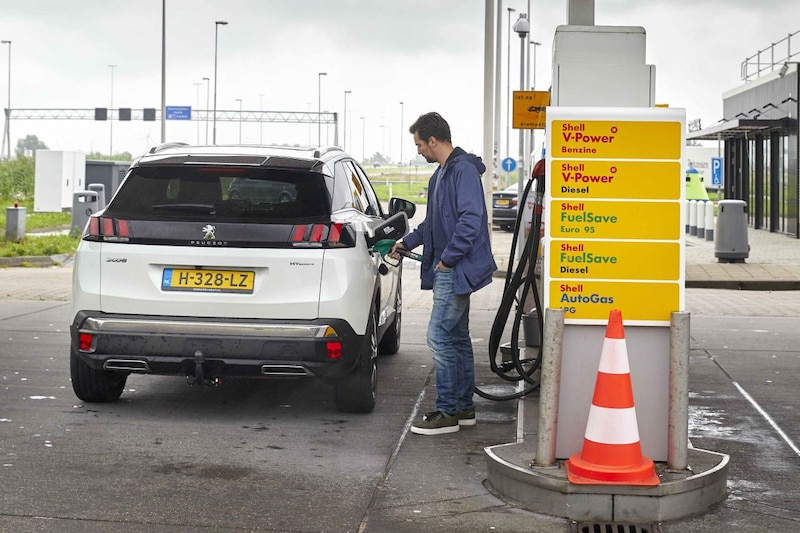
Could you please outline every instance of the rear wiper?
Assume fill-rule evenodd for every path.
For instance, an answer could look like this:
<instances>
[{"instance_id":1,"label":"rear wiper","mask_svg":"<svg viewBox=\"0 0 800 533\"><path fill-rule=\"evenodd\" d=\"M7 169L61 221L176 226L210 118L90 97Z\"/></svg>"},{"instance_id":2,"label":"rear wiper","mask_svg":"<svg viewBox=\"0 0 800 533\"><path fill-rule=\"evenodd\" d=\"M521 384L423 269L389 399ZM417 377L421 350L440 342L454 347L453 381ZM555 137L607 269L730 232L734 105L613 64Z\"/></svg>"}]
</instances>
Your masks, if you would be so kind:
<instances>
[{"instance_id":1,"label":"rear wiper","mask_svg":"<svg viewBox=\"0 0 800 533\"><path fill-rule=\"evenodd\" d=\"M213 215L216 214L216 207L212 204L196 204L187 203L183 204L161 204L152 206L152 210L157 210L183 212L200 213Z\"/></svg>"}]
</instances>

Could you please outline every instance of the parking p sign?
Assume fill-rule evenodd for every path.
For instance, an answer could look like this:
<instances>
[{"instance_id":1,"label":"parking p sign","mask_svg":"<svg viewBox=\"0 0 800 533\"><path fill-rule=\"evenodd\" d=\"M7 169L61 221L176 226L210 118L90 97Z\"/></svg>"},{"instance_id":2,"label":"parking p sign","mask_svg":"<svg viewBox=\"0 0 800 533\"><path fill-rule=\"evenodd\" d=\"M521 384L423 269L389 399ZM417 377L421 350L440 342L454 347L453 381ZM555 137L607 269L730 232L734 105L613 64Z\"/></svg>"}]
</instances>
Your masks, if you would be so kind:
<instances>
[{"instance_id":1,"label":"parking p sign","mask_svg":"<svg viewBox=\"0 0 800 533\"><path fill-rule=\"evenodd\" d=\"M717 187L722 187L723 183L723 176L722 157L711 157L711 185Z\"/></svg>"}]
</instances>

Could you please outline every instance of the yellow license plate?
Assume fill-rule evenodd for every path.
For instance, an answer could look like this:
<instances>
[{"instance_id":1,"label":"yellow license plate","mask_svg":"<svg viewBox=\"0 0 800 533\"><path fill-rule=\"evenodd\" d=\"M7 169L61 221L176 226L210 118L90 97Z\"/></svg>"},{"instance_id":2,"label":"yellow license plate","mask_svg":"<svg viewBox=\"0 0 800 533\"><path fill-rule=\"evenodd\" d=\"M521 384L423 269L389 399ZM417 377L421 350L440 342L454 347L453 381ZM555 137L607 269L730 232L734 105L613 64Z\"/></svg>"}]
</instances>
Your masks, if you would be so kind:
<instances>
[{"instance_id":1,"label":"yellow license plate","mask_svg":"<svg viewBox=\"0 0 800 533\"><path fill-rule=\"evenodd\" d=\"M510 200L506 199L498 199L497 201L496 199L495 205L499 207L505 207L509 205L510 204Z\"/></svg>"},{"instance_id":2,"label":"yellow license plate","mask_svg":"<svg viewBox=\"0 0 800 533\"><path fill-rule=\"evenodd\" d=\"M162 290L213 292L236 293L253 293L255 272L251 271L225 270L190 269L165 268L162 277Z\"/></svg>"}]
</instances>

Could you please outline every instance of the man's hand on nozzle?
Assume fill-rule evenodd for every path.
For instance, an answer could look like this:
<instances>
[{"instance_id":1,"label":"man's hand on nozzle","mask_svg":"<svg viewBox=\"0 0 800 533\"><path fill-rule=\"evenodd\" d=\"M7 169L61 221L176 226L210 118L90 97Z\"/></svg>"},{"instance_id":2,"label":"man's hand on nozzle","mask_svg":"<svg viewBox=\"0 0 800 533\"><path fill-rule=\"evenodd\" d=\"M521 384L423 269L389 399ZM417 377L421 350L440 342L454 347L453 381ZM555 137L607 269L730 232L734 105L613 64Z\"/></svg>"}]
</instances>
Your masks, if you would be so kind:
<instances>
[{"instance_id":1,"label":"man's hand on nozzle","mask_svg":"<svg viewBox=\"0 0 800 533\"><path fill-rule=\"evenodd\" d=\"M395 260L400 260L401 256L396 250L400 249L403 250L407 250L407 249L403 242L401 241L395 243L392 247L391 252L387 255L391 258Z\"/></svg>"}]
</instances>

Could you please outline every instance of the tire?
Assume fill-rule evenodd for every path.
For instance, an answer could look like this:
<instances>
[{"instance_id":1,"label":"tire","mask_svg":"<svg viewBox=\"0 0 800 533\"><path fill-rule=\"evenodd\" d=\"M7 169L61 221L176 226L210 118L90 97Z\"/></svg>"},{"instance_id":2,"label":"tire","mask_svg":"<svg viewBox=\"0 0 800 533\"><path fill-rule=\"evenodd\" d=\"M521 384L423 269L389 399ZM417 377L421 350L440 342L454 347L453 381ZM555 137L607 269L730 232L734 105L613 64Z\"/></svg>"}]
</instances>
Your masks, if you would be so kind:
<instances>
[{"instance_id":1,"label":"tire","mask_svg":"<svg viewBox=\"0 0 800 533\"><path fill-rule=\"evenodd\" d=\"M402 320L401 322L402 312L402 288L401 277L398 277L398 282L395 303L395 316L391 325L386 329L378 347L379 354L384 355L394 355L399 351L400 343Z\"/></svg>"},{"instance_id":2,"label":"tire","mask_svg":"<svg viewBox=\"0 0 800 533\"><path fill-rule=\"evenodd\" d=\"M117 372L93 369L85 363L71 349L70 358L70 368L73 391L78 398L87 402L110 402L115 401L121 396L126 383L128 374L121 372Z\"/></svg>"},{"instance_id":3,"label":"tire","mask_svg":"<svg viewBox=\"0 0 800 533\"><path fill-rule=\"evenodd\" d=\"M373 410L376 402L377 388L377 328L374 313L372 313L359 362L355 370L349 375L338 380L334 386L335 405L339 411L350 413L368 413Z\"/></svg>"}]
</instances>

